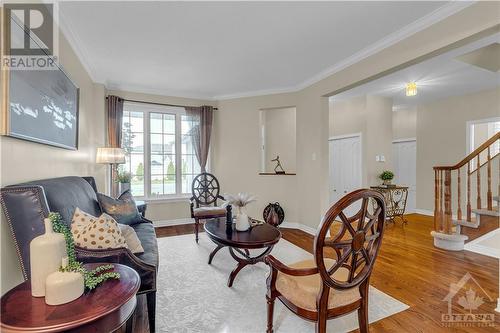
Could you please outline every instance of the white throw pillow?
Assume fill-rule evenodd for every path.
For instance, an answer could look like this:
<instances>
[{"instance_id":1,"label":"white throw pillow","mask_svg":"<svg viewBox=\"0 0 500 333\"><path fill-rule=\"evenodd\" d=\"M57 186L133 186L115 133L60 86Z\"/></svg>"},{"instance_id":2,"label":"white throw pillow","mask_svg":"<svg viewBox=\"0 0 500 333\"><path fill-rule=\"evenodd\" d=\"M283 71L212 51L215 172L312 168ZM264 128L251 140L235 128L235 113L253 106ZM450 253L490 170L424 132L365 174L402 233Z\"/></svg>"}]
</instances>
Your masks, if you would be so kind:
<instances>
[{"instance_id":1,"label":"white throw pillow","mask_svg":"<svg viewBox=\"0 0 500 333\"><path fill-rule=\"evenodd\" d=\"M127 248L128 247L124 237L118 224L112 217L104 213L99 217L95 217L76 208L71 224L71 232L72 232L75 245L82 248L99 250L102 249L113 249L123 247Z\"/></svg>"},{"instance_id":2,"label":"white throw pillow","mask_svg":"<svg viewBox=\"0 0 500 333\"><path fill-rule=\"evenodd\" d=\"M123 237L124 237L127 245L131 252L135 254L138 253L144 253L144 249L143 248L140 240L137 235L137 234L133 228L128 225L118 223L120 229Z\"/></svg>"}]
</instances>

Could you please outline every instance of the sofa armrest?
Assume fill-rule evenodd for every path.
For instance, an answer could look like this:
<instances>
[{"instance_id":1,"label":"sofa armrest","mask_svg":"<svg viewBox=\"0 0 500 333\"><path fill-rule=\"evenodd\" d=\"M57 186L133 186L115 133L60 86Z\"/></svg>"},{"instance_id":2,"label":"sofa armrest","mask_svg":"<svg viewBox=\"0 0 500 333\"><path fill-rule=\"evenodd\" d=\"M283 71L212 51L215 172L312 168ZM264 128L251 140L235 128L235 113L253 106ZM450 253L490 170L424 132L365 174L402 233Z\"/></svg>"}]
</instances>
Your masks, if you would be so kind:
<instances>
[{"instance_id":1,"label":"sofa armrest","mask_svg":"<svg viewBox=\"0 0 500 333\"><path fill-rule=\"evenodd\" d=\"M156 290L156 267L142 261L138 258L127 248L121 248L101 250L91 250L78 247L75 247L76 256L78 260L84 263L119 263L128 266L137 271L141 278L141 283L140 292L148 292Z\"/></svg>"}]
</instances>

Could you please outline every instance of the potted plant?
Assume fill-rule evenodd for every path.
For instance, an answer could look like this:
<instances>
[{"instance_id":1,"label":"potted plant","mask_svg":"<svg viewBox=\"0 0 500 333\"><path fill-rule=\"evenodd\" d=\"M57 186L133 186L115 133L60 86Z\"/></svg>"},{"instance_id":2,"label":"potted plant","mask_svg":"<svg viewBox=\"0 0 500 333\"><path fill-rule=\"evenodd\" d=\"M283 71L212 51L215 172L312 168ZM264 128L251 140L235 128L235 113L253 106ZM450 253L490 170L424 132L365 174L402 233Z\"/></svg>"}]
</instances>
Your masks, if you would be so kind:
<instances>
[{"instance_id":1,"label":"potted plant","mask_svg":"<svg viewBox=\"0 0 500 333\"><path fill-rule=\"evenodd\" d=\"M117 177L116 181L118 182L119 186L119 192L120 194L127 190L130 190L131 175L129 172L123 171L119 171Z\"/></svg>"},{"instance_id":2,"label":"potted plant","mask_svg":"<svg viewBox=\"0 0 500 333\"><path fill-rule=\"evenodd\" d=\"M391 185L391 182L394 177L394 173L393 172L389 170L384 170L379 176L379 178L383 181L383 185Z\"/></svg>"}]
</instances>

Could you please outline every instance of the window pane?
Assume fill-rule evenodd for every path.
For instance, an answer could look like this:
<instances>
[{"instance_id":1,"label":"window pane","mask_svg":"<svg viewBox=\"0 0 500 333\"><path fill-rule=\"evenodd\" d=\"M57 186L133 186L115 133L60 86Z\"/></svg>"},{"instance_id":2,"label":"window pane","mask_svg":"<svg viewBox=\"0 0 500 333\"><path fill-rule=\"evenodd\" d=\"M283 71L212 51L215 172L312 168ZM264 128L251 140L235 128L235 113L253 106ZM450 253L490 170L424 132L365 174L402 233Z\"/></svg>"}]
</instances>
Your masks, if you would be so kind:
<instances>
[{"instance_id":1,"label":"window pane","mask_svg":"<svg viewBox=\"0 0 500 333\"><path fill-rule=\"evenodd\" d=\"M164 114L163 127L163 132L166 134L175 134L175 115L169 114Z\"/></svg>"},{"instance_id":2,"label":"window pane","mask_svg":"<svg viewBox=\"0 0 500 333\"><path fill-rule=\"evenodd\" d=\"M191 188L192 182L195 176L200 173L200 169L201 169L195 154L193 141L192 130L195 125L196 127L198 123L194 119L194 118L183 115L182 118L182 122L181 126L182 130L182 139L181 144L182 152L181 158L182 164L182 168L181 172L182 176L182 193L191 193Z\"/></svg>"},{"instance_id":3,"label":"window pane","mask_svg":"<svg viewBox=\"0 0 500 333\"><path fill-rule=\"evenodd\" d=\"M164 135L163 138L163 153L166 154L175 154L175 135Z\"/></svg>"},{"instance_id":4,"label":"window pane","mask_svg":"<svg viewBox=\"0 0 500 333\"><path fill-rule=\"evenodd\" d=\"M176 187L175 174L171 175L167 175L164 179L164 194L175 194L176 192Z\"/></svg>"},{"instance_id":5,"label":"window pane","mask_svg":"<svg viewBox=\"0 0 500 333\"><path fill-rule=\"evenodd\" d=\"M133 132L141 132L141 134L144 130L143 125L143 113L141 112L130 112L130 130Z\"/></svg>"},{"instance_id":6,"label":"window pane","mask_svg":"<svg viewBox=\"0 0 500 333\"><path fill-rule=\"evenodd\" d=\"M162 128L162 114L160 113L150 113L150 132L153 133L162 133L163 129Z\"/></svg>"},{"instance_id":7,"label":"window pane","mask_svg":"<svg viewBox=\"0 0 500 333\"><path fill-rule=\"evenodd\" d=\"M160 134L152 134L150 135L151 147L151 154L163 154L162 143L162 135Z\"/></svg>"},{"instance_id":8,"label":"window pane","mask_svg":"<svg viewBox=\"0 0 500 333\"><path fill-rule=\"evenodd\" d=\"M176 174L175 163L175 155L165 155L164 157L163 174L166 175L174 175Z\"/></svg>"},{"instance_id":9,"label":"window pane","mask_svg":"<svg viewBox=\"0 0 500 333\"><path fill-rule=\"evenodd\" d=\"M143 121L143 112L126 111L126 109L123 114L122 131L122 148L124 149L126 156L126 164L120 165L119 170L122 172L131 172L131 191L134 196L144 196L144 144ZM128 105L127 108L131 109Z\"/></svg>"},{"instance_id":10,"label":"window pane","mask_svg":"<svg viewBox=\"0 0 500 333\"><path fill-rule=\"evenodd\" d=\"M163 176L161 175L152 175L151 178L151 194L154 195L162 195L164 194L163 187Z\"/></svg>"},{"instance_id":11,"label":"window pane","mask_svg":"<svg viewBox=\"0 0 500 333\"><path fill-rule=\"evenodd\" d=\"M164 158L163 155L151 155L151 174L154 175L162 175L163 173Z\"/></svg>"}]
</instances>

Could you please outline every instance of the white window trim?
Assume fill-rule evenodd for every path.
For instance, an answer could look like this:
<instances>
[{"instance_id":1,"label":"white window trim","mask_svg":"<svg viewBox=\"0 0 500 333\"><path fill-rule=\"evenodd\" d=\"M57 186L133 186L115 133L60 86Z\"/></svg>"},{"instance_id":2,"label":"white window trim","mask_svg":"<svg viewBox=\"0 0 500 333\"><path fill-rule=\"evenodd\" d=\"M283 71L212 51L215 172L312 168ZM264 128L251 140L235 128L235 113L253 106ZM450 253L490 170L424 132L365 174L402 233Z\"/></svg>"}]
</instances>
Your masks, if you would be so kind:
<instances>
[{"instance_id":1,"label":"white window trim","mask_svg":"<svg viewBox=\"0 0 500 333\"><path fill-rule=\"evenodd\" d=\"M181 138L182 115L186 115L185 109L181 107L173 107L135 102L125 102L124 111L139 112L143 112L143 120L144 170L144 196L136 196L137 199L149 202L161 203L162 202L172 202L187 201L191 197L191 193L182 193L182 180L182 168L178 166L182 165ZM176 194L151 195L151 150L150 113L176 114L176 119L175 129L176 131L175 155L176 165ZM207 163L207 171L210 170L210 154ZM133 108L126 108L126 105L133 105Z\"/></svg>"}]
</instances>

